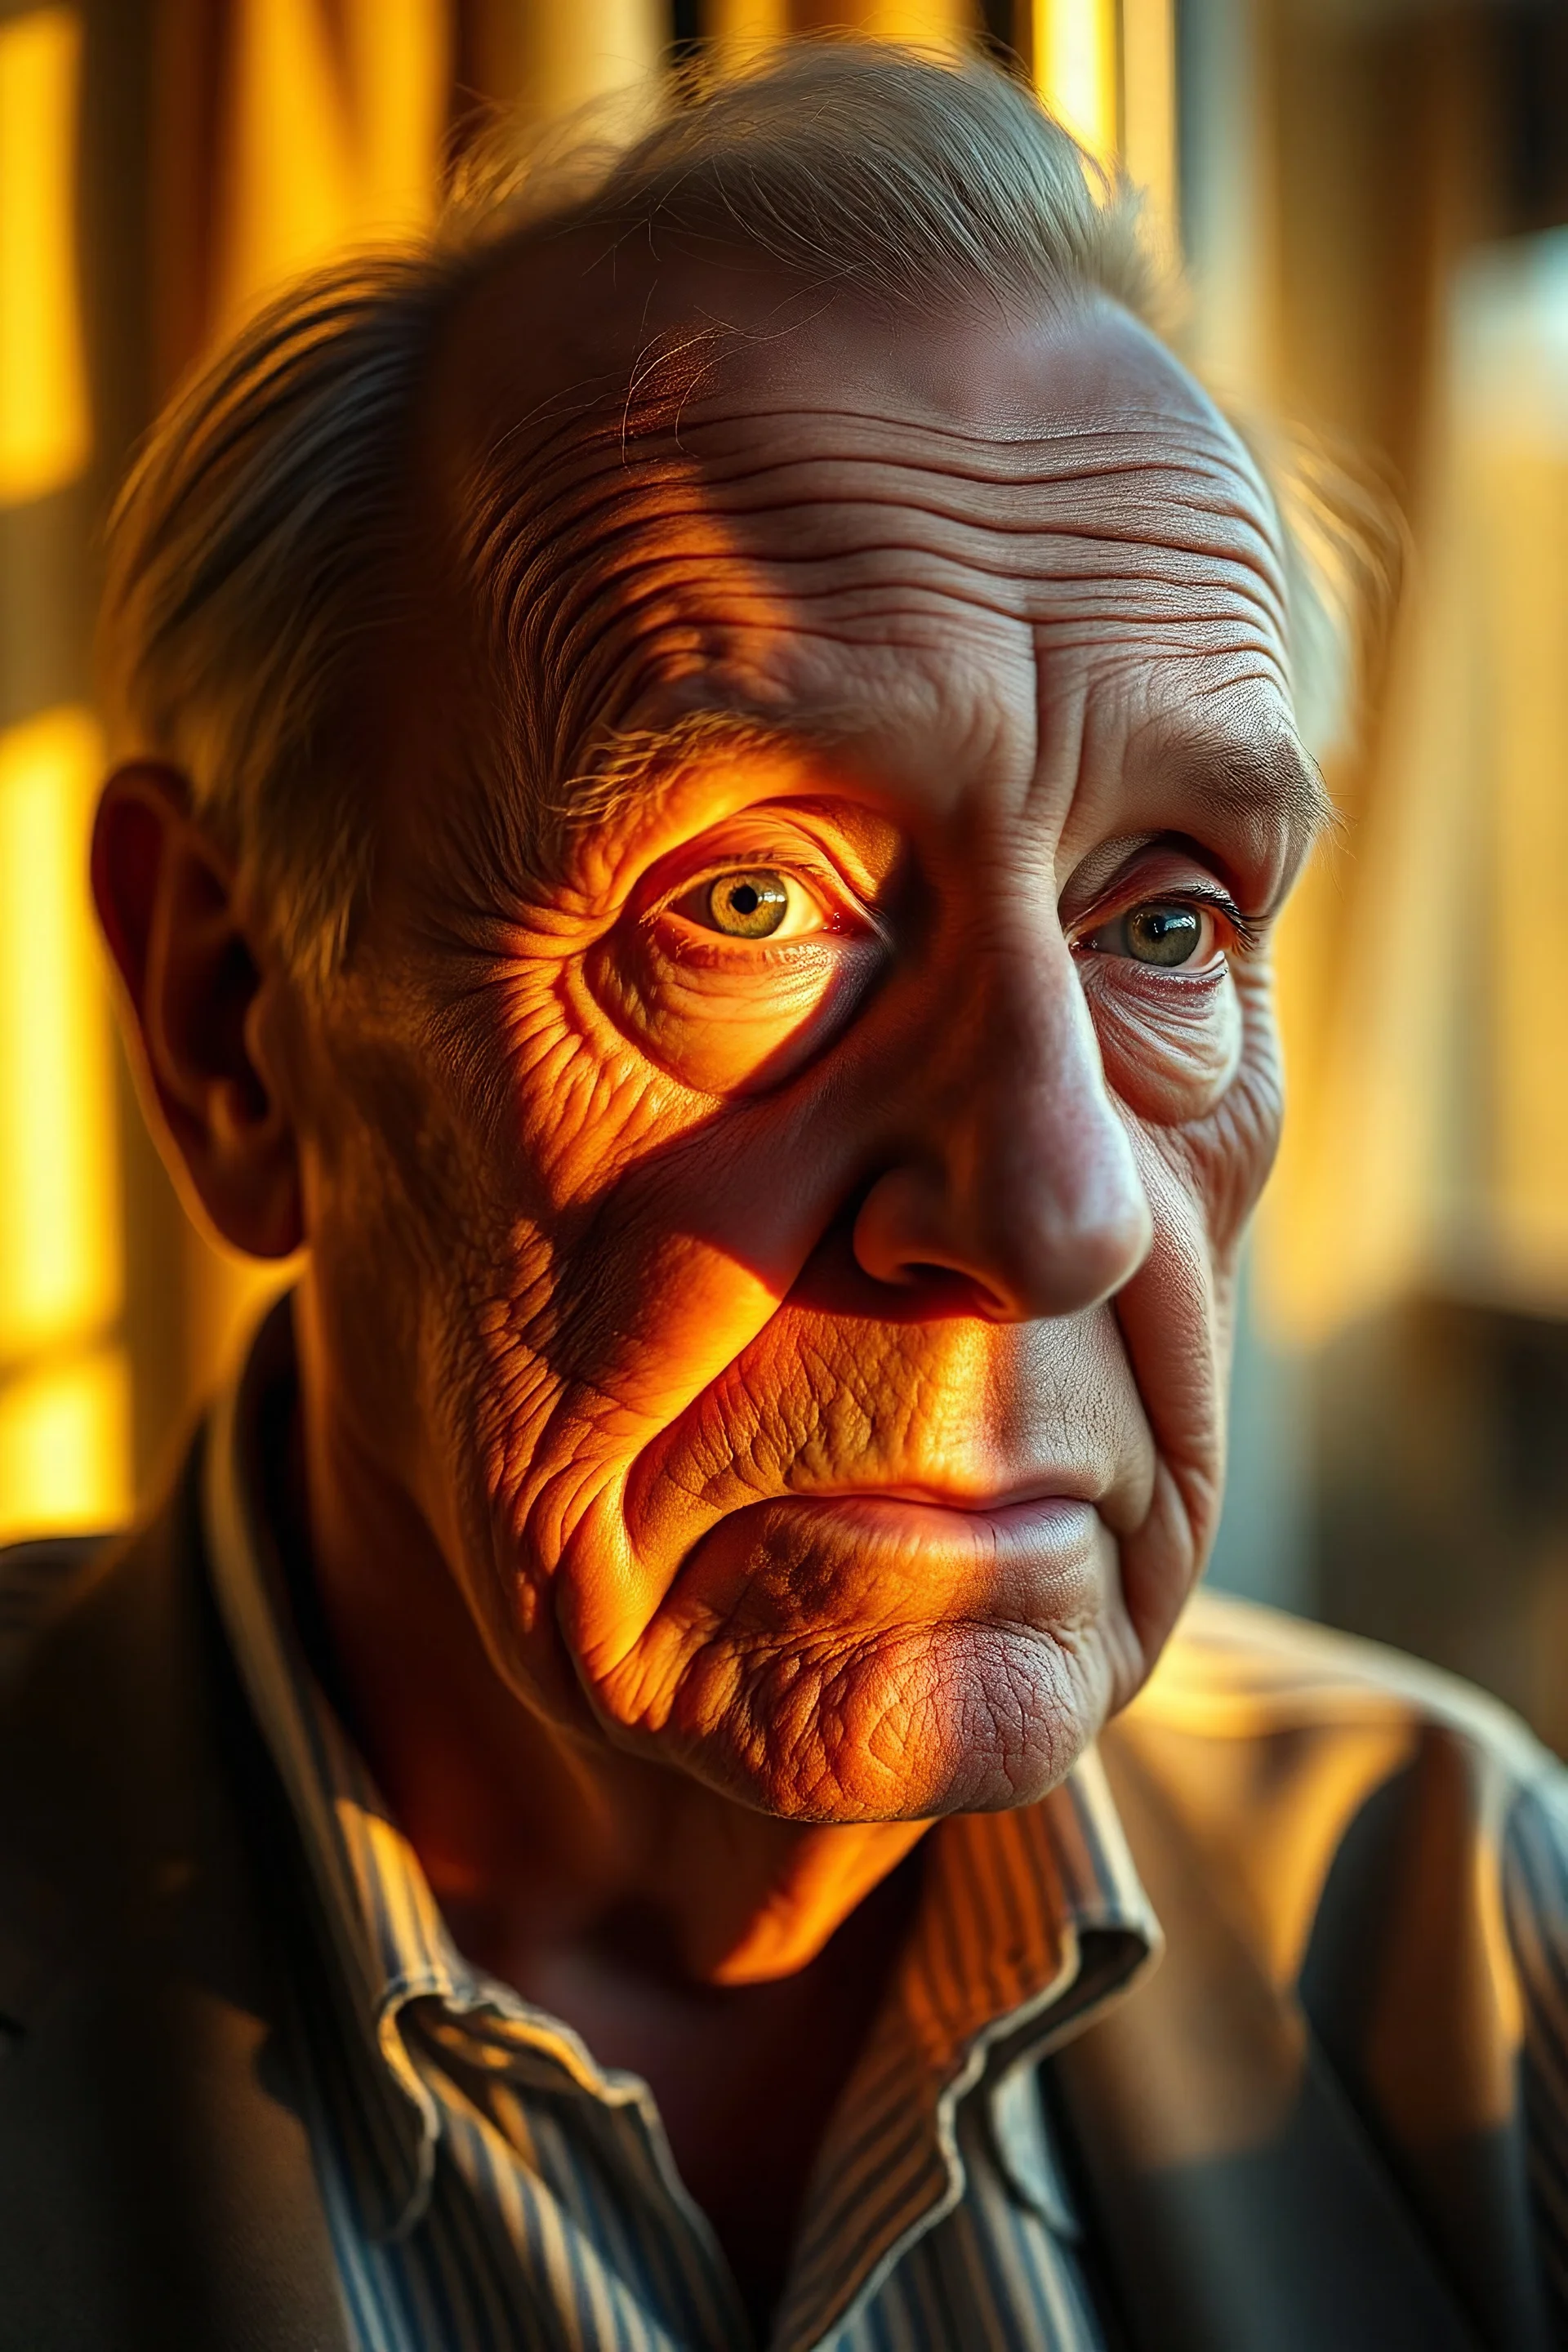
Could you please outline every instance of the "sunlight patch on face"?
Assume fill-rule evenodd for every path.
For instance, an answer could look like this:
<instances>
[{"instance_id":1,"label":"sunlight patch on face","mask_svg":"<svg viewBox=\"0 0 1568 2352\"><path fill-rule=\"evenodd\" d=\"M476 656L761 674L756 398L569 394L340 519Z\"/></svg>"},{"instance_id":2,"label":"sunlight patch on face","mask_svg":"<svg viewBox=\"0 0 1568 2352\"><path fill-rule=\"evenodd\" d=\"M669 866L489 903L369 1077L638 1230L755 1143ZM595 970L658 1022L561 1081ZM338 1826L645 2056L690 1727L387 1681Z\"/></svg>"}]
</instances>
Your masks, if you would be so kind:
<instances>
[{"instance_id":1,"label":"sunlight patch on face","mask_svg":"<svg viewBox=\"0 0 1568 2352\"><path fill-rule=\"evenodd\" d=\"M1286 728L1280 583L1244 462L1193 389L1164 413L1171 363L1109 337L1087 351L1045 336L1001 391L1037 404L988 438L973 418L888 411L887 386L825 341L816 385L686 416L679 448L579 430L542 452L517 435L479 541L509 660L543 687L533 709L558 859L448 947L443 1035L438 1132L462 1237L433 1229L421 1244L451 1432L429 1520L461 1528L507 1674L543 1709L592 1706L604 1737L764 1812L1019 1801L1044 1790L1140 1681L1200 1560L1220 1475L1218 1358L1238 1225L1270 1153L1279 1108L1264 980L1233 985L1232 948L1266 922L1289 869L1290 814L1254 761L1237 791L1205 793L1216 717L1242 748ZM1145 907L1177 908L1216 949L1197 971L1133 968L1110 934ZM1185 764L1139 750L1150 710L1165 712ZM468 899L500 897L481 859L465 879Z\"/></svg>"}]
</instances>

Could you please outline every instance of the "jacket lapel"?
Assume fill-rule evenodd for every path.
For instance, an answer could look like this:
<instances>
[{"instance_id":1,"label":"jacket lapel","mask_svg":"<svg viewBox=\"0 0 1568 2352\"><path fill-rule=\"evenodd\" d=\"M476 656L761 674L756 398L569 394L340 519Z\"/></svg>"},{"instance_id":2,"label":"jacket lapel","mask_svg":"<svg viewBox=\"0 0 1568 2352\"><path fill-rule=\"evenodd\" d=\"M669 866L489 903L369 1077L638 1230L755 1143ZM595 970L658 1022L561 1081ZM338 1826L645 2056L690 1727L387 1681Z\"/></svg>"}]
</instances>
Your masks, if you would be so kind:
<instances>
[{"instance_id":1,"label":"jacket lapel","mask_svg":"<svg viewBox=\"0 0 1568 2352\"><path fill-rule=\"evenodd\" d=\"M1214 1888L1211 1869L1131 1747L1108 1736L1101 1750L1134 1857L1167 1936L1165 1958L1121 2004L1053 2061L1053 2080L1080 2162L1099 2247L1133 2352L1479 2352L1482 2340L1455 2297L1397 2187L1315 2043L1301 2009L1272 1985Z\"/></svg>"},{"instance_id":2,"label":"jacket lapel","mask_svg":"<svg viewBox=\"0 0 1568 2352\"><path fill-rule=\"evenodd\" d=\"M265 1765L214 1621L202 1568L194 1464L162 1518L99 1566L38 1646L0 1732L0 1863L6 1935L0 1946L0 2008L13 2022L0 2086L0 2352L163 2352L173 2344L306 2352L350 2352L334 2261L317 2191L281 1990L289 1973L271 1926L278 1908L268 1863L286 1867L268 1804Z\"/></svg>"}]
</instances>

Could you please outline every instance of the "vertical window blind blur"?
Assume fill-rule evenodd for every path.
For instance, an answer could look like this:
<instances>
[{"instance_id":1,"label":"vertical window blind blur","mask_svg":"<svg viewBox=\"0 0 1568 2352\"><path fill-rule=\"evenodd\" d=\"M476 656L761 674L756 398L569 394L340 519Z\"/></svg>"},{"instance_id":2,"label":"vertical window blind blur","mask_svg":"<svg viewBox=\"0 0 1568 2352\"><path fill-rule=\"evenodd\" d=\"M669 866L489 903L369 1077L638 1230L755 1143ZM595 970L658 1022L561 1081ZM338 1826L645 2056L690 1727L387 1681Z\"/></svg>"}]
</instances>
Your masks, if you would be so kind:
<instances>
[{"instance_id":1,"label":"vertical window blind blur","mask_svg":"<svg viewBox=\"0 0 1568 2352\"><path fill-rule=\"evenodd\" d=\"M114 1523L130 1506L129 1366L121 1318L123 1251L109 1011L85 894L86 841L101 763L100 736L89 709L73 703L6 713L0 728L0 1533ZM0 23L0 512L47 505L87 468L92 421L78 299L74 200L83 29L73 10L48 6ZM31 591L27 580L7 579L4 610Z\"/></svg>"}]
</instances>

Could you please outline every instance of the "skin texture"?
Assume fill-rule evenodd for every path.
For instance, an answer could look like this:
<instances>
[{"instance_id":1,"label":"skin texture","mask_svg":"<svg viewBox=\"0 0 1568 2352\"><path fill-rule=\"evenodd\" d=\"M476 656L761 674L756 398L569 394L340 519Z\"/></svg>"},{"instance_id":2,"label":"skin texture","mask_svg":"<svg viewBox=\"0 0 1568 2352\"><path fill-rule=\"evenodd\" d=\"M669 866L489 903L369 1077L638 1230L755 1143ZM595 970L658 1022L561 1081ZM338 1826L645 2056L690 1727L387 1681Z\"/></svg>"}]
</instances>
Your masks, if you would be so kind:
<instances>
[{"instance_id":1,"label":"skin texture","mask_svg":"<svg viewBox=\"0 0 1568 2352\"><path fill-rule=\"evenodd\" d=\"M747 2276L777 2278L778 2232L907 1915L909 1853L935 1817L1039 1799L1145 1678L1199 1570L1218 1512L1231 1292L1238 1241L1273 1154L1280 1110L1267 937L1320 814L1289 711L1280 554L1270 505L1236 437L1168 353L1110 306L895 323L713 259L613 273L567 251L500 264L451 323L420 425L405 634L382 649L352 726L376 779L376 884L346 972L320 1004L300 995L269 948L266 912L157 772L124 771L105 794L94 871L161 1113L192 1190L227 1238L262 1255L308 1248L296 1308L303 1386L294 1499L331 1638L327 1674L468 1949L655 2082L679 2157ZM726 874L783 890L788 911L770 939L716 930L711 888ZM735 2158L761 2099L779 2116L779 2179L737 2186ZM768 2073L809 2010L824 2078L786 2094ZM1173 910L1194 950L1179 968L1139 961L1150 910Z\"/></svg>"}]
</instances>

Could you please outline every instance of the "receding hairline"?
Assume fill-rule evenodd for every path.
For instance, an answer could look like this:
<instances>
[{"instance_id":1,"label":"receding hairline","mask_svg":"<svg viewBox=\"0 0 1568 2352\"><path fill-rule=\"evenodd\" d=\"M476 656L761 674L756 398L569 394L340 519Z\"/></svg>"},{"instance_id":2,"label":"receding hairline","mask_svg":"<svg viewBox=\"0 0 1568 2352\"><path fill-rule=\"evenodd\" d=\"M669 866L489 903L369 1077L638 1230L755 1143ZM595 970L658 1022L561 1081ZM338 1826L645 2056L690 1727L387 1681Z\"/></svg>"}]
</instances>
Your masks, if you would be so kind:
<instances>
[{"instance_id":1,"label":"receding hairline","mask_svg":"<svg viewBox=\"0 0 1568 2352\"><path fill-rule=\"evenodd\" d=\"M427 463L431 436L449 441L460 463L489 465L516 436L614 422L630 437L680 418L719 374L778 359L835 332L859 289L820 284L735 237L680 242L663 254L626 250L602 221L525 224L477 256L434 320L410 439L411 456ZM1229 424L1163 335L1115 292L1091 281L1002 290L978 276L955 277L914 315L889 303L883 316L889 347L911 328L943 333L989 324L1000 332L1103 319L1126 325L1155 352L1232 439ZM573 303L607 276L611 299L595 304L587 335L571 315ZM706 298L721 291L731 298L721 308Z\"/></svg>"}]
</instances>

